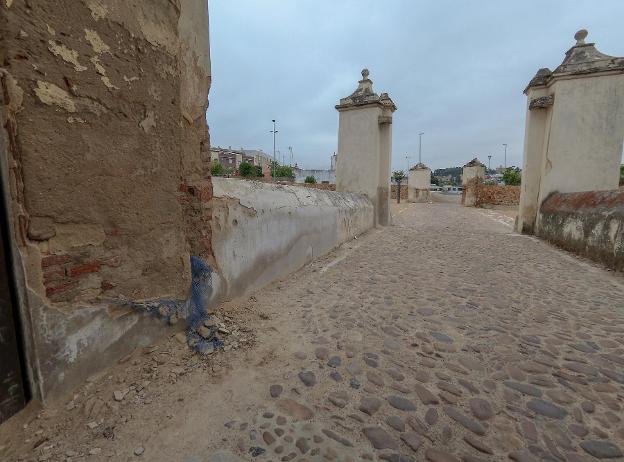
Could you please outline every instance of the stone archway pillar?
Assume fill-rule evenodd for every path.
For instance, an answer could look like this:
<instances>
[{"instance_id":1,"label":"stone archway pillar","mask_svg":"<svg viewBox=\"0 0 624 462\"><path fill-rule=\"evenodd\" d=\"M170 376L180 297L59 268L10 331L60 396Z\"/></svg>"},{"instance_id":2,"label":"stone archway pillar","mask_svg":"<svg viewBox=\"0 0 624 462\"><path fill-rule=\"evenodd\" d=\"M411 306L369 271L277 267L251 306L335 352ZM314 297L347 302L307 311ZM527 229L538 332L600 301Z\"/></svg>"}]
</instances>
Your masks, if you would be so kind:
<instances>
[{"instance_id":1,"label":"stone archway pillar","mask_svg":"<svg viewBox=\"0 0 624 462\"><path fill-rule=\"evenodd\" d=\"M585 43L588 32L582 29L575 36L576 44L567 51L564 61L552 73L548 68L540 69L524 91L527 96L527 107L520 206L516 227L519 232L534 233L540 204L553 192L575 192L617 189L624 138L624 59L606 55L598 51L592 43Z\"/></svg>"},{"instance_id":2,"label":"stone archway pillar","mask_svg":"<svg viewBox=\"0 0 624 462\"><path fill-rule=\"evenodd\" d=\"M463 167L462 182L463 189L462 196L462 205L470 207L473 207L477 205L477 195L478 189L484 181L485 175L485 165L480 162L476 157Z\"/></svg>"},{"instance_id":3,"label":"stone archway pillar","mask_svg":"<svg viewBox=\"0 0 624 462\"><path fill-rule=\"evenodd\" d=\"M373 202L375 209L375 224L386 225L390 224L390 170L392 146L392 114L397 108L386 92L378 96L373 90L368 70L364 69L357 90L348 97L342 98L336 108L339 114L338 154L336 172L336 191L354 192L366 194Z\"/></svg>"},{"instance_id":4,"label":"stone archway pillar","mask_svg":"<svg viewBox=\"0 0 624 462\"><path fill-rule=\"evenodd\" d=\"M419 163L409 169L408 178L408 202L428 202L431 198L431 193L430 189L431 181L431 171L426 165Z\"/></svg>"}]
</instances>

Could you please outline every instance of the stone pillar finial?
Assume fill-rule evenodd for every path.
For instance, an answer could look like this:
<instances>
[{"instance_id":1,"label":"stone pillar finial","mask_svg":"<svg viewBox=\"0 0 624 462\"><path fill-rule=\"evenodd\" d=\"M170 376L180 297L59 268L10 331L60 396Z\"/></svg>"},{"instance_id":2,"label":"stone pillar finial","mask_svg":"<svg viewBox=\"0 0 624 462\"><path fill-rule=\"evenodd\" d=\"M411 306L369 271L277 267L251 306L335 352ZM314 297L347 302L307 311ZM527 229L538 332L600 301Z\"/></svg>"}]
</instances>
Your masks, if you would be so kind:
<instances>
[{"instance_id":1,"label":"stone pillar finial","mask_svg":"<svg viewBox=\"0 0 624 462\"><path fill-rule=\"evenodd\" d=\"M585 39L588 35L588 31L585 29L581 29L575 33L574 37L577 42L576 41L576 46L583 45L585 44Z\"/></svg>"},{"instance_id":2,"label":"stone pillar finial","mask_svg":"<svg viewBox=\"0 0 624 462\"><path fill-rule=\"evenodd\" d=\"M363 80L367 80L369 78L369 74L370 74L368 69L366 68L364 68L361 72L361 73Z\"/></svg>"}]
</instances>

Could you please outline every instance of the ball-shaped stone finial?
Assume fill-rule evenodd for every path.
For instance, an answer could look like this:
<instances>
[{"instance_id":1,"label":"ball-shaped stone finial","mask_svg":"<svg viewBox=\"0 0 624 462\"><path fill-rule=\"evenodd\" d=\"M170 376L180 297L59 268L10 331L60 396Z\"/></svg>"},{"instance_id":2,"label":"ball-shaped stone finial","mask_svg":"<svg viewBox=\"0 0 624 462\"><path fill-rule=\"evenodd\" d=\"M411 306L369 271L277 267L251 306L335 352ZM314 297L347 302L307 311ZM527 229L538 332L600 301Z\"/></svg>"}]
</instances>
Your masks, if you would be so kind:
<instances>
[{"instance_id":1,"label":"ball-shaped stone finial","mask_svg":"<svg viewBox=\"0 0 624 462\"><path fill-rule=\"evenodd\" d=\"M369 70L365 68L361 71L362 78L365 80L368 79L369 75Z\"/></svg>"},{"instance_id":2,"label":"ball-shaped stone finial","mask_svg":"<svg viewBox=\"0 0 624 462\"><path fill-rule=\"evenodd\" d=\"M588 35L588 31L586 29L582 29L578 31L577 31L574 37L577 42L576 44L579 45L585 44L585 39Z\"/></svg>"}]
</instances>

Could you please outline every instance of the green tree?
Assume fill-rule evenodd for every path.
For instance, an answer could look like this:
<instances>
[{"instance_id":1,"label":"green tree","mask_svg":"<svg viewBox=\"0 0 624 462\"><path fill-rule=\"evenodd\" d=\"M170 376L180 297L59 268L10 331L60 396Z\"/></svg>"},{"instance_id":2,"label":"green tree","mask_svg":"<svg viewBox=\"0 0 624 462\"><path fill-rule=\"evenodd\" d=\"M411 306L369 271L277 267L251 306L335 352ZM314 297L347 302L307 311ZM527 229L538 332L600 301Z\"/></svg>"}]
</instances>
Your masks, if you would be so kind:
<instances>
[{"instance_id":1,"label":"green tree","mask_svg":"<svg viewBox=\"0 0 624 462\"><path fill-rule=\"evenodd\" d=\"M256 172L256 176L259 177L263 177L264 175L263 170L261 166L255 166Z\"/></svg>"},{"instance_id":2,"label":"green tree","mask_svg":"<svg viewBox=\"0 0 624 462\"><path fill-rule=\"evenodd\" d=\"M521 172L519 168L515 167L508 167L503 174L503 180L506 185L512 185L516 186L521 184Z\"/></svg>"},{"instance_id":3,"label":"green tree","mask_svg":"<svg viewBox=\"0 0 624 462\"><path fill-rule=\"evenodd\" d=\"M243 177L248 177L246 178L255 177L256 175L256 170L254 165L248 162L242 162L239 166L238 171L240 176Z\"/></svg>"},{"instance_id":4,"label":"green tree","mask_svg":"<svg viewBox=\"0 0 624 462\"><path fill-rule=\"evenodd\" d=\"M406 176L403 170L398 170L400 171L394 171L392 177L393 180L398 183L402 182L406 177Z\"/></svg>"},{"instance_id":5,"label":"green tree","mask_svg":"<svg viewBox=\"0 0 624 462\"><path fill-rule=\"evenodd\" d=\"M430 184L431 183L433 185L440 186L440 181L437 177L433 175L433 171L431 174Z\"/></svg>"},{"instance_id":6,"label":"green tree","mask_svg":"<svg viewBox=\"0 0 624 462\"><path fill-rule=\"evenodd\" d=\"M214 176L220 176L224 174L224 169L223 167L218 160L213 160L211 164L211 174Z\"/></svg>"},{"instance_id":7,"label":"green tree","mask_svg":"<svg viewBox=\"0 0 624 462\"><path fill-rule=\"evenodd\" d=\"M620 185L624 185L624 165L621 165L620 168L620 179L619 183Z\"/></svg>"},{"instance_id":8,"label":"green tree","mask_svg":"<svg viewBox=\"0 0 624 462\"><path fill-rule=\"evenodd\" d=\"M316 184L316 180L314 176L307 176L304 181L305 183L312 184Z\"/></svg>"}]
</instances>

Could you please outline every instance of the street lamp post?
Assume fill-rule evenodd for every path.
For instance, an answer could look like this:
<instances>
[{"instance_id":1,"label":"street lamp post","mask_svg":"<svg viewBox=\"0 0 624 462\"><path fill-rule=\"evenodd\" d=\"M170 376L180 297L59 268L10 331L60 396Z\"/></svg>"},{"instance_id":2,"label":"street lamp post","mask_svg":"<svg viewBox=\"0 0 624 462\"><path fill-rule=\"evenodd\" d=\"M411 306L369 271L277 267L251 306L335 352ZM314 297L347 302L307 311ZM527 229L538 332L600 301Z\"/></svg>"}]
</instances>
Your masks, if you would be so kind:
<instances>
[{"instance_id":1,"label":"street lamp post","mask_svg":"<svg viewBox=\"0 0 624 462\"><path fill-rule=\"evenodd\" d=\"M420 134L419 132L419 164L422 163L422 136L424 133L425 132L421 132Z\"/></svg>"},{"instance_id":2,"label":"street lamp post","mask_svg":"<svg viewBox=\"0 0 624 462\"><path fill-rule=\"evenodd\" d=\"M491 171L491 159L492 155L488 155L488 171Z\"/></svg>"},{"instance_id":3,"label":"street lamp post","mask_svg":"<svg viewBox=\"0 0 624 462\"><path fill-rule=\"evenodd\" d=\"M270 131L273 135L273 173L272 171L274 180L275 179L276 173L276 133L278 132L276 129L276 120L272 118L273 126L273 130Z\"/></svg>"},{"instance_id":4,"label":"street lamp post","mask_svg":"<svg viewBox=\"0 0 624 462\"><path fill-rule=\"evenodd\" d=\"M504 167L506 170L507 166L507 150L508 144L506 143L503 144L504 148Z\"/></svg>"},{"instance_id":5,"label":"street lamp post","mask_svg":"<svg viewBox=\"0 0 624 462\"><path fill-rule=\"evenodd\" d=\"M407 172L411 171L410 170L409 155L410 154L406 154L405 159L406 157L407 165Z\"/></svg>"}]
</instances>

